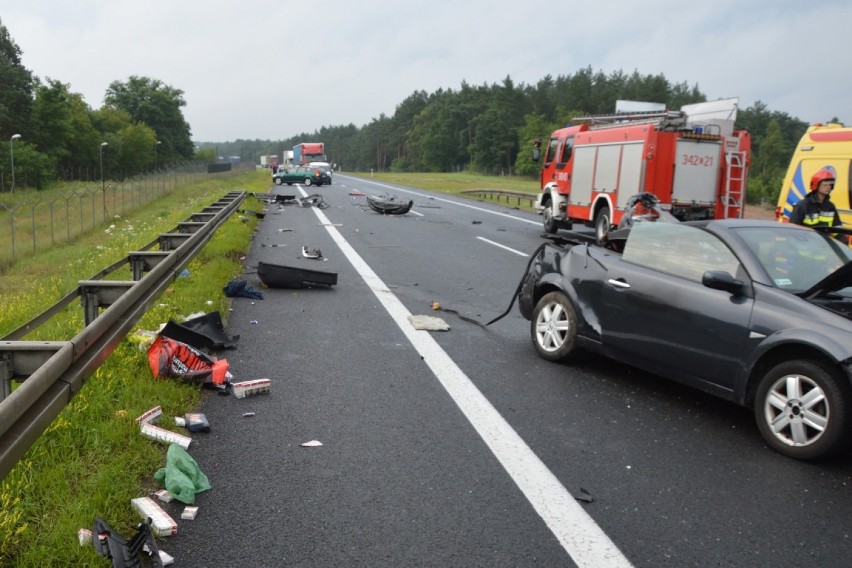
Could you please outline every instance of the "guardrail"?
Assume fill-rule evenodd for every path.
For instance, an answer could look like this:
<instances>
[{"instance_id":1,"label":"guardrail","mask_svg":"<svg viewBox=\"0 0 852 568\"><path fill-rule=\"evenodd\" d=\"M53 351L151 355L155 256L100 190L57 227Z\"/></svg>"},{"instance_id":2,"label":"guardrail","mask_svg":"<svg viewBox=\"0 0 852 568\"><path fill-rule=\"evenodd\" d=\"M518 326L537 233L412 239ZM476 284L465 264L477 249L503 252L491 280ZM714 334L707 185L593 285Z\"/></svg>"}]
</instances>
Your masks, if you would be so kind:
<instances>
[{"instance_id":1,"label":"guardrail","mask_svg":"<svg viewBox=\"0 0 852 568\"><path fill-rule=\"evenodd\" d=\"M5 477L81 388L86 380L105 360L161 294L211 238L217 228L235 212L246 196L246 192L231 192L150 243L88 279L78 283L78 287L46 311L0 339L0 482ZM75 298L80 298L85 316L85 328L69 341L18 341L69 305ZM107 275L129 264L132 271L132 281L104 280ZM20 386L12 392L12 381L21 382ZM159 250L150 250L159 244Z\"/></svg>"},{"instance_id":2,"label":"guardrail","mask_svg":"<svg viewBox=\"0 0 852 568\"><path fill-rule=\"evenodd\" d=\"M460 193L467 194L478 195L488 199L493 199L499 203L503 198L507 204L514 198L519 207L522 200L528 201L530 209L533 207L538 197L538 194L533 194L503 190L481 189L474 189L472 190L464 190Z\"/></svg>"}]
</instances>

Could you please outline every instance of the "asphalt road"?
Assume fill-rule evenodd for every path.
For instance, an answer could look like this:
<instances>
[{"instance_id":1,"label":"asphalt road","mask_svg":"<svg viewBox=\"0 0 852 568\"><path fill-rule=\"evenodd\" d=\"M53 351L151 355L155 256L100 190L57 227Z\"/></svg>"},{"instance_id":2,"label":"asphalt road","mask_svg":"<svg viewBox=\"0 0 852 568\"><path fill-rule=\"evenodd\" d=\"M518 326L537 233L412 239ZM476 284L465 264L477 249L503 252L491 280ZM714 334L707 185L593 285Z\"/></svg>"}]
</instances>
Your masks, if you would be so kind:
<instances>
[{"instance_id":1,"label":"asphalt road","mask_svg":"<svg viewBox=\"0 0 852 568\"><path fill-rule=\"evenodd\" d=\"M269 378L273 384L268 395L240 399L209 394L201 404L213 431L194 435L190 450L214 488L197 496L197 519L181 521L178 503L165 505L179 523L178 534L161 543L181 567L257 566L354 567L446 566L733 567L847 567L852 553L850 530L852 456L819 465L798 462L776 454L763 444L749 411L591 354L572 364L552 364L537 358L529 338L529 323L514 310L490 327L478 326L505 311L532 252L541 242L540 217L511 209L336 174L334 185L303 189L323 196L329 209L270 205L246 261L246 280L265 295L263 300L235 298L227 332L240 335L238 349L224 353L236 381ZM337 286L297 290L263 289L254 271L258 261L337 272ZM359 191L414 200L414 209L404 216L382 216L368 209ZM408 315L436 316L450 325L450 331L416 331ZM325 260L304 259L301 246L320 249ZM269 191L300 196L301 188L284 186ZM323 446L301 447L314 439Z\"/></svg>"}]
</instances>

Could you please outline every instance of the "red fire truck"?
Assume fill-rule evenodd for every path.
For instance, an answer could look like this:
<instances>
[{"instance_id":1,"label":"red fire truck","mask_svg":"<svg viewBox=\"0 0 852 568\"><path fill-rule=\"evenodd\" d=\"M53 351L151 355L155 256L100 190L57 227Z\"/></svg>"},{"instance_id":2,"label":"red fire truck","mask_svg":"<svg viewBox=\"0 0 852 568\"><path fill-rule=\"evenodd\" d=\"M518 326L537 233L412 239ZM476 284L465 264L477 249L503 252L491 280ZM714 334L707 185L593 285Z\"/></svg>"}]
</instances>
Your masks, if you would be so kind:
<instances>
[{"instance_id":1,"label":"red fire truck","mask_svg":"<svg viewBox=\"0 0 852 568\"><path fill-rule=\"evenodd\" d=\"M648 192L657 196L665 208L682 220L742 217L751 147L749 132L733 130L737 98L685 106L681 111L618 112L612 115L579 117L575 120L578 124L557 130L551 134L541 173L541 189L535 208L543 213L545 232L554 233L560 228L570 229L575 221L594 227L599 240L620 221L628 199L637 193Z\"/></svg>"}]
</instances>

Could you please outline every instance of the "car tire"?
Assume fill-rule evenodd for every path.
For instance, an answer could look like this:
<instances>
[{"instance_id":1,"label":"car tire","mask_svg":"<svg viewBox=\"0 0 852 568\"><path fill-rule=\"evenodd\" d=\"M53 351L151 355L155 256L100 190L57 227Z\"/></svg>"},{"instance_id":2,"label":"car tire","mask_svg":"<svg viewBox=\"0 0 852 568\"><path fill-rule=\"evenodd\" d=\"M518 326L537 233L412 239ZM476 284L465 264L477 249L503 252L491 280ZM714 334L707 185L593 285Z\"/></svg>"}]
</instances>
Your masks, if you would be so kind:
<instances>
[{"instance_id":1,"label":"car tire","mask_svg":"<svg viewBox=\"0 0 852 568\"><path fill-rule=\"evenodd\" d=\"M313 185L312 184L312 180L309 178L305 178L304 183L304 185L309 186Z\"/></svg>"},{"instance_id":2,"label":"car tire","mask_svg":"<svg viewBox=\"0 0 852 568\"><path fill-rule=\"evenodd\" d=\"M804 359L784 362L774 367L765 374L758 386L754 406L758 428L768 445L775 450L790 457L803 460L814 460L834 456L848 448L852 439L850 432L850 416L852 412L852 388L839 372L822 361Z\"/></svg>"},{"instance_id":3,"label":"car tire","mask_svg":"<svg viewBox=\"0 0 852 568\"><path fill-rule=\"evenodd\" d=\"M281 178L276 178L274 181L275 184L278 185L282 185L282 181Z\"/></svg>"},{"instance_id":4,"label":"car tire","mask_svg":"<svg viewBox=\"0 0 852 568\"><path fill-rule=\"evenodd\" d=\"M596 241L600 245L604 244L611 227L612 217L609 207L607 206L600 209L595 217L594 225Z\"/></svg>"},{"instance_id":5,"label":"car tire","mask_svg":"<svg viewBox=\"0 0 852 568\"><path fill-rule=\"evenodd\" d=\"M547 207L544 209L543 214L544 219L543 223L544 232L552 234L556 233L559 227L557 221L553 218L552 208L551 204L548 203Z\"/></svg>"},{"instance_id":6,"label":"car tire","mask_svg":"<svg viewBox=\"0 0 852 568\"><path fill-rule=\"evenodd\" d=\"M577 323L576 313L568 297L563 292L550 292L539 300L534 309L531 322L531 334L534 346L541 357L551 361L560 361L568 358L576 349Z\"/></svg>"}]
</instances>

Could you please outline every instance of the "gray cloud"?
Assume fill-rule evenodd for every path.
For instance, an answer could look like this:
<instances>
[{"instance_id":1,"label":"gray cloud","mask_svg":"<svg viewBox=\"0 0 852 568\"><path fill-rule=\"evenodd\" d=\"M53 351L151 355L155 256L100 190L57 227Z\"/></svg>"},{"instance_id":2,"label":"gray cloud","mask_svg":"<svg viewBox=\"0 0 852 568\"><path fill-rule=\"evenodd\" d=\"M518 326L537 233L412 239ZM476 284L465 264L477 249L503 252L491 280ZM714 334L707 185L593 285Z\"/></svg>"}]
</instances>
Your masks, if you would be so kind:
<instances>
[{"instance_id":1,"label":"gray cloud","mask_svg":"<svg viewBox=\"0 0 852 568\"><path fill-rule=\"evenodd\" d=\"M671 0L603 0L588 2L543 0L536 3L467 0L419 2L380 0L308 2L257 0L224 3L216 0L166 0L57 3L51 0L0 0L0 18L23 51L23 64L41 78L49 77L69 84L94 108L101 106L108 83L135 75L151 76L185 92L185 113L196 141L225 141L240 138L278 139L329 125L354 123L359 127L382 113L392 115L397 104L414 91L501 82L508 74L516 83L534 84L546 75L566 75L591 65L593 71L662 74L670 81L696 84L710 99L739 96L743 107L759 101L811 123L838 117L852 122L852 79L846 71L852 59L852 39L836 23L852 21L852 5L838 1L813 2L806 5L792 0L739 2L724 0L704 4Z\"/></svg>"}]
</instances>

